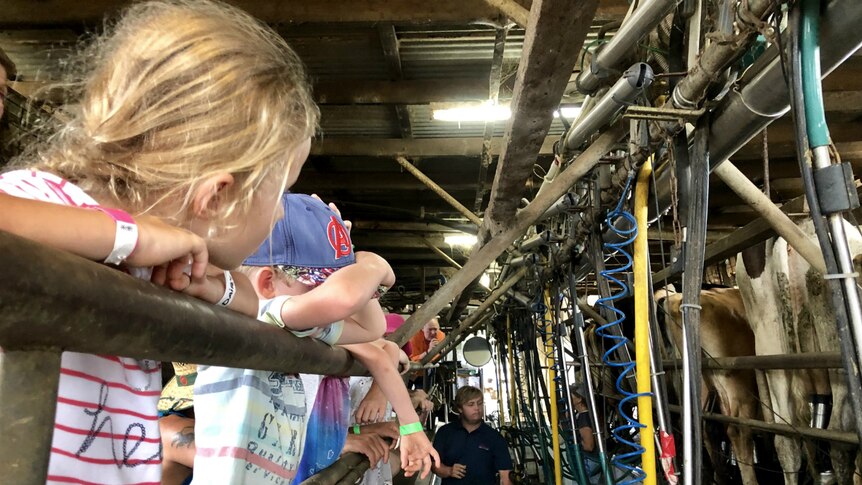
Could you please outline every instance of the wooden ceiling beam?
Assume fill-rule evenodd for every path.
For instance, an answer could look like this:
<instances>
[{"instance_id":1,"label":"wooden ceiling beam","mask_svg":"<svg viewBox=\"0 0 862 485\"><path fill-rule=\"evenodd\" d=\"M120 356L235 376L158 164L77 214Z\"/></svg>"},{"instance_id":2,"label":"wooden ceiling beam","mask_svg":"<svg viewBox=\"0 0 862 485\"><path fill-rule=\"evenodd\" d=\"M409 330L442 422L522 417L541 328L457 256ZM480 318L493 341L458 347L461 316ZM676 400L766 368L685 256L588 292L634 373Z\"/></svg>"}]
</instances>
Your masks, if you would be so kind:
<instances>
[{"instance_id":1,"label":"wooden ceiling beam","mask_svg":"<svg viewBox=\"0 0 862 485\"><path fill-rule=\"evenodd\" d=\"M456 102L486 100L488 95L487 79L479 78L455 78L443 80L408 80L390 81L356 80L319 81L314 84L314 96L319 104L426 104L438 102Z\"/></svg>"},{"instance_id":2,"label":"wooden ceiling beam","mask_svg":"<svg viewBox=\"0 0 862 485\"><path fill-rule=\"evenodd\" d=\"M412 24L442 23L451 24L460 24L497 19L500 11L482 1L445 0L230 0L227 2L239 7L265 22L275 24L306 23L369 23L386 22ZM128 0L92 0L76 3L73 9L64 0L41 0L35 9L32 0L5 0L0 25L4 26L63 25L101 22L104 15L113 15L132 2ZM625 15L628 7L626 0L603 0L595 17L599 19L618 19ZM582 4L569 4L565 8L582 8ZM517 0L520 5L527 7L530 3L525 0Z\"/></svg>"},{"instance_id":3,"label":"wooden ceiling beam","mask_svg":"<svg viewBox=\"0 0 862 485\"><path fill-rule=\"evenodd\" d=\"M494 235L502 232L510 223L516 212L518 203L523 195L526 180L531 177L534 164L545 142L552 119L552 113L559 104L576 63L597 8L598 0L582 0L575 5L565 0L535 0L531 6L521 58L519 63L511 105L512 115L508 123L485 218L484 228Z\"/></svg>"},{"instance_id":4,"label":"wooden ceiling beam","mask_svg":"<svg viewBox=\"0 0 862 485\"><path fill-rule=\"evenodd\" d=\"M477 157L481 155L483 139L479 137L437 138L415 138L411 140L392 138L348 137L325 137L314 142L312 148L312 155L341 156L360 156L389 157L406 156L414 158L449 156L458 156ZM559 137L549 137L543 140L539 153L546 155L552 154L553 144ZM498 157L502 149L503 138L494 138L491 145L491 154Z\"/></svg>"}]
</instances>

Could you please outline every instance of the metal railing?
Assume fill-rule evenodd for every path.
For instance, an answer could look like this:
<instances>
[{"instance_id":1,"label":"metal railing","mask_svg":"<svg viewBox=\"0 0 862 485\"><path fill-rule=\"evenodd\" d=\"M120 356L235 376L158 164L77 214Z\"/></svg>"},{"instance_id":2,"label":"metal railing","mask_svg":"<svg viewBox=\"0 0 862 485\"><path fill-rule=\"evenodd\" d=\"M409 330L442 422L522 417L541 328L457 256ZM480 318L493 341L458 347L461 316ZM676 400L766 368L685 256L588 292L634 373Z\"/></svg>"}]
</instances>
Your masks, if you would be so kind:
<instances>
[{"instance_id":1,"label":"metal railing","mask_svg":"<svg viewBox=\"0 0 862 485\"><path fill-rule=\"evenodd\" d=\"M296 373L300 372L327 375L362 375L366 372L345 350L308 339L300 339L281 329L129 276L106 266L0 231L0 265L3 269L0 285L0 410L0 474L4 483L27 484L45 484L54 424L61 352L67 351L225 366Z\"/></svg>"}]
</instances>

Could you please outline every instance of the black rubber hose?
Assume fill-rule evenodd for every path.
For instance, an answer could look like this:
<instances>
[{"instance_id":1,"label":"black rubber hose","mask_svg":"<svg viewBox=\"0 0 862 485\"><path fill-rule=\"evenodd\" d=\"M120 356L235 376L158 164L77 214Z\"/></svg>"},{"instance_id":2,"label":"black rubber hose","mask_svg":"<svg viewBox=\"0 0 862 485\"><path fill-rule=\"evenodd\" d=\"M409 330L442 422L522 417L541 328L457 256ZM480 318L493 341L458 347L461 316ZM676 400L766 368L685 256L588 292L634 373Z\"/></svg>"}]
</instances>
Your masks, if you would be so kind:
<instances>
[{"instance_id":1,"label":"black rubber hose","mask_svg":"<svg viewBox=\"0 0 862 485\"><path fill-rule=\"evenodd\" d=\"M806 155L808 148L807 126L803 112L804 101L803 97L800 40L802 17L798 3L791 11L791 19L792 31L790 36L790 72L789 87L791 94L791 113L795 131L795 141L797 156L806 197L817 236L826 265L827 273L835 274L839 272L828 228L821 212L811 166ZM848 390L857 433L862 443L862 387L859 380L859 373L855 359L855 352L842 285L838 279L827 280L830 289L844 368L847 375Z\"/></svg>"}]
</instances>

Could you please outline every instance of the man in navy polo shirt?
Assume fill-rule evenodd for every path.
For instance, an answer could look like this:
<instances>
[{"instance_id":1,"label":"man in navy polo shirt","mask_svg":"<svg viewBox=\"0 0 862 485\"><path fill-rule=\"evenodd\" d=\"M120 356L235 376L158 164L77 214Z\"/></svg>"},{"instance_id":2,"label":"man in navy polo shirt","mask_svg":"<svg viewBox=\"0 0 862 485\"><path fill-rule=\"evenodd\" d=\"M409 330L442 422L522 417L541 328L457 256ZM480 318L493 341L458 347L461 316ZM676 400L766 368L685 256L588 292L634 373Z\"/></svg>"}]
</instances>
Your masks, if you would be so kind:
<instances>
[{"instance_id":1,"label":"man in navy polo shirt","mask_svg":"<svg viewBox=\"0 0 862 485\"><path fill-rule=\"evenodd\" d=\"M438 430L433 445L440 455L440 466L432 467L433 472L442 478L442 485L457 485L461 484L482 485L511 485L510 474L512 463L505 439L499 433L484 423L483 394L477 387L465 386L458 390L455 397L455 410L460 413L460 420L445 425Z\"/></svg>"}]
</instances>

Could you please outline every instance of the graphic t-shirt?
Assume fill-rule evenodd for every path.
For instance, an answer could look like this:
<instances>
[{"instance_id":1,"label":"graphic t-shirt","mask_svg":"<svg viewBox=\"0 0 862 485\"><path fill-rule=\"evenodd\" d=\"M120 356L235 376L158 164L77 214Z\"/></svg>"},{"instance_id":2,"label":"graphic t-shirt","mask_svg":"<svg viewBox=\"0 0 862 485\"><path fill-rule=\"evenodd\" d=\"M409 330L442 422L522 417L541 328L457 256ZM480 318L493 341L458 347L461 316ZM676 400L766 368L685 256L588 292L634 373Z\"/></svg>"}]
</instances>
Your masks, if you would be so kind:
<instances>
[{"instance_id":1,"label":"graphic t-shirt","mask_svg":"<svg viewBox=\"0 0 862 485\"><path fill-rule=\"evenodd\" d=\"M62 356L55 421L47 479L47 483L106 484L160 484L161 470L161 444L156 408L161 389L160 362L113 356L63 352ZM0 192L13 196L84 208L98 206L97 202L75 185L53 174L29 170L17 170L0 175ZM150 268L129 268L128 273L149 280Z\"/></svg>"},{"instance_id":2,"label":"graphic t-shirt","mask_svg":"<svg viewBox=\"0 0 862 485\"><path fill-rule=\"evenodd\" d=\"M305 437L306 397L303 383L297 375L277 372L199 365L194 389L195 403L195 430L196 452L192 484L264 484L287 485L295 479ZM263 300L259 308L259 319L266 322L270 300Z\"/></svg>"}]
</instances>

